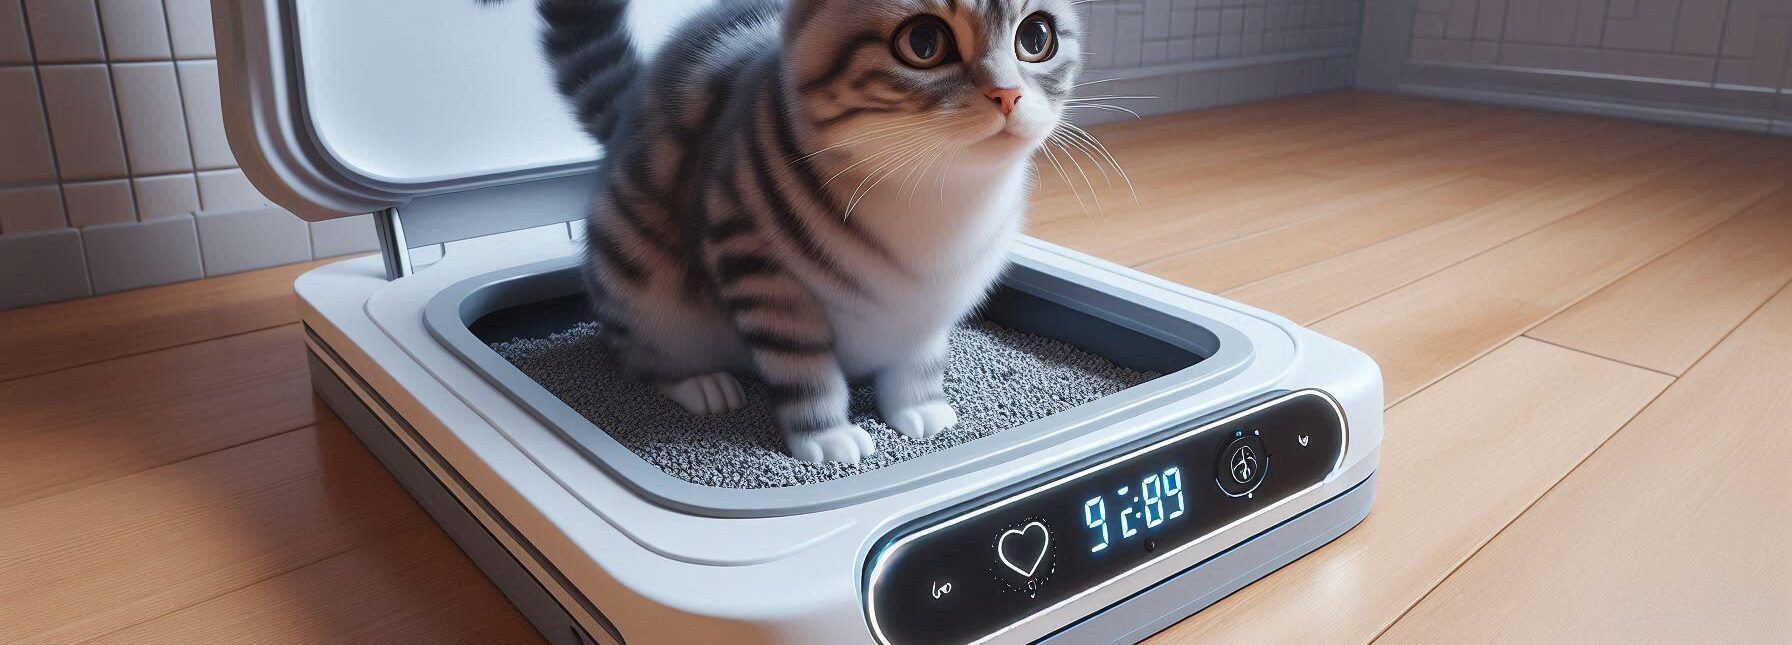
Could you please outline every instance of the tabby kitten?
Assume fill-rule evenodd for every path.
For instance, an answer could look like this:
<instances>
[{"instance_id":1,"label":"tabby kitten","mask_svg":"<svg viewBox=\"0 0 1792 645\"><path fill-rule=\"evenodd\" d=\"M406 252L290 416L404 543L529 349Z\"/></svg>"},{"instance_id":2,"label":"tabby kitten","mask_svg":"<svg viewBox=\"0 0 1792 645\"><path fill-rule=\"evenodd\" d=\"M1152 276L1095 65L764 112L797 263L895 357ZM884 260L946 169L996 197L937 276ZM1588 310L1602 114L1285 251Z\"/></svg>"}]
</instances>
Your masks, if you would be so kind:
<instances>
[{"instance_id":1,"label":"tabby kitten","mask_svg":"<svg viewBox=\"0 0 1792 645\"><path fill-rule=\"evenodd\" d=\"M957 424L941 383L948 332L988 295L1021 228L1032 175L1030 158L1060 123L1080 65L1078 17L1071 0L813 0L725 2L687 21L651 60L644 60L627 33L625 0L541 0L545 45L563 92L583 125L607 150L604 174L588 220L587 279L595 310L624 366L693 413L722 413L743 405L742 389L732 373L763 379L790 454L799 460L855 462L875 451L871 436L848 419L848 379L872 382L879 412L891 427L918 440Z\"/></svg>"}]
</instances>

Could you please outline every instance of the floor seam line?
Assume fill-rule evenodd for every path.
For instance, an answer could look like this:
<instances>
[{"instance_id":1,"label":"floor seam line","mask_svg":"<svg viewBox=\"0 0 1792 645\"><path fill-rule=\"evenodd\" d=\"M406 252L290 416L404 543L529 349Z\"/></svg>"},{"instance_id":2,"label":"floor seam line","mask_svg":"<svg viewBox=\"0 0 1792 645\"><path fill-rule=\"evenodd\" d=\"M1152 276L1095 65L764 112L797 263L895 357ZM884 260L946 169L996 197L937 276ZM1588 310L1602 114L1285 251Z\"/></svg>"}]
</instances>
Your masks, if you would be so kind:
<instances>
[{"instance_id":1,"label":"floor seam line","mask_svg":"<svg viewBox=\"0 0 1792 645\"><path fill-rule=\"evenodd\" d=\"M1369 643L1377 641L1456 573L1521 518L1525 515L1607 445L1664 396L1680 381L1676 378L1662 389L1619 427L1559 478L1522 510L1485 540L1435 584L1372 637ZM1772 295L1763 301L1688 368L1689 372L1726 341L1749 320L1755 317L1768 303L1792 291L1792 280L1788 280Z\"/></svg>"},{"instance_id":2,"label":"floor seam line","mask_svg":"<svg viewBox=\"0 0 1792 645\"><path fill-rule=\"evenodd\" d=\"M1634 186L1618 193L1582 208L1542 226L1530 230L1522 234L1458 260L1442 267L1358 302L1316 319L1304 325L1310 327L1357 308L1406 287L1437 275L1504 247L1530 237L1551 226L1571 219L1616 199L1638 187ZM1688 238L1674 244L1668 249L1659 254L1648 258L1638 265L1639 268L1678 248L1682 245L1758 203L1758 201L1738 209L1736 212L1709 227L1693 232ZM1718 152L1726 152L1734 149L1739 146L1734 144L1723 148ZM1556 311L1537 324L1541 324L1560 313ZM1717 157L1717 152L1699 158L1706 159ZM1609 282L1599 286L1594 292L1610 284ZM1622 275L1627 275L1635 270L1634 268ZM1536 325L1526 328L1527 332ZM1682 164L1679 168L1692 164Z\"/></svg>"},{"instance_id":3,"label":"floor seam line","mask_svg":"<svg viewBox=\"0 0 1792 645\"><path fill-rule=\"evenodd\" d=\"M1648 367L1605 355L1567 345L1531 335L1529 330L1519 337L1591 357L1600 359L1625 366L1639 369L1669 377L1677 380L1681 376L1662 370Z\"/></svg>"},{"instance_id":4,"label":"floor seam line","mask_svg":"<svg viewBox=\"0 0 1792 645\"><path fill-rule=\"evenodd\" d=\"M222 340L298 324L299 319L274 325L230 333L208 338L183 342L161 347L126 353L106 358L64 366L40 372L9 377L0 378L0 386L17 381L105 363L165 351L187 347L213 341Z\"/></svg>"},{"instance_id":5,"label":"floor seam line","mask_svg":"<svg viewBox=\"0 0 1792 645\"><path fill-rule=\"evenodd\" d=\"M176 465L218 453L312 428L319 428L323 424L321 419L301 425L276 431L263 436L234 443L187 456L168 462L121 473L103 480L92 482L38 497L0 504L0 511L81 491L151 471Z\"/></svg>"},{"instance_id":6,"label":"floor seam line","mask_svg":"<svg viewBox=\"0 0 1792 645\"><path fill-rule=\"evenodd\" d=\"M1592 458L1607 446L1611 441L1628 428L1643 414L1666 394L1675 385L1676 381L1665 385L1612 432L1528 503L1458 562L1397 616L1381 628L1368 642L1372 644L1377 641L1427 599L1439 588L1522 518L1526 515Z\"/></svg>"}]
</instances>

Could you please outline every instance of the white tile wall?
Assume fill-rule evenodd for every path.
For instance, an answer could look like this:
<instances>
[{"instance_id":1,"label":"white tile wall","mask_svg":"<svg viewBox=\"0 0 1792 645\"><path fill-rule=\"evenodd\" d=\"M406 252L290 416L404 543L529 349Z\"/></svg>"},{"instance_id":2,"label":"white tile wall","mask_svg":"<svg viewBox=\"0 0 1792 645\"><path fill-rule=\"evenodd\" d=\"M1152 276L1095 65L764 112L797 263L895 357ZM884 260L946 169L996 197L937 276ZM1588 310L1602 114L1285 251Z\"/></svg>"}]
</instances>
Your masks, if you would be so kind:
<instances>
[{"instance_id":1,"label":"white tile wall","mask_svg":"<svg viewBox=\"0 0 1792 645\"><path fill-rule=\"evenodd\" d=\"M101 294L200 278L203 274L194 219L189 216L156 219L148 222L91 227L80 232L94 293Z\"/></svg>"},{"instance_id":2,"label":"white tile wall","mask_svg":"<svg viewBox=\"0 0 1792 645\"><path fill-rule=\"evenodd\" d=\"M133 222L137 220L134 200L130 181L125 178L91 182L65 182L62 187L65 198L69 223L76 227L82 227Z\"/></svg>"},{"instance_id":3,"label":"white tile wall","mask_svg":"<svg viewBox=\"0 0 1792 645\"><path fill-rule=\"evenodd\" d=\"M191 145L188 141L185 116L173 62L160 62L115 64L112 69L131 171L137 174L158 174L193 170Z\"/></svg>"},{"instance_id":4,"label":"white tile wall","mask_svg":"<svg viewBox=\"0 0 1792 645\"><path fill-rule=\"evenodd\" d=\"M202 207L206 210L243 210L267 205L269 201L257 191L240 170L232 170L207 171L198 173L198 185Z\"/></svg>"},{"instance_id":5,"label":"white tile wall","mask_svg":"<svg viewBox=\"0 0 1792 645\"><path fill-rule=\"evenodd\" d=\"M105 64L72 64L40 67L45 106L48 110L60 174L63 180L86 180L125 176L129 174L110 75Z\"/></svg>"},{"instance_id":6,"label":"white tile wall","mask_svg":"<svg viewBox=\"0 0 1792 645\"><path fill-rule=\"evenodd\" d=\"M5 65L28 64L33 62L28 33L25 23L21 0L0 0L0 63Z\"/></svg>"},{"instance_id":7,"label":"white tile wall","mask_svg":"<svg viewBox=\"0 0 1792 645\"><path fill-rule=\"evenodd\" d=\"M96 5L89 0L25 0L24 6L37 63L95 62L104 61L104 50Z\"/></svg>"},{"instance_id":8,"label":"white tile wall","mask_svg":"<svg viewBox=\"0 0 1792 645\"><path fill-rule=\"evenodd\" d=\"M0 0L0 256L15 251L54 255L54 261L25 265L0 257L0 309L89 294L89 278L100 293L199 277L213 259L212 273L311 258L314 236L330 255L371 249L374 237L367 217L345 225L312 227L281 211L264 211L252 218L216 216L205 209L267 208L267 202L238 171L223 133L211 30L210 0ZM199 241L200 223L212 234L203 248Z\"/></svg>"},{"instance_id":9,"label":"white tile wall","mask_svg":"<svg viewBox=\"0 0 1792 645\"><path fill-rule=\"evenodd\" d=\"M326 258L377 250L377 240L374 223L370 214L310 224L313 257L318 258Z\"/></svg>"},{"instance_id":10,"label":"white tile wall","mask_svg":"<svg viewBox=\"0 0 1792 645\"><path fill-rule=\"evenodd\" d=\"M0 189L0 236L29 233L66 228L68 223L64 213L60 187L53 185L40 185L20 188Z\"/></svg>"},{"instance_id":11,"label":"white tile wall","mask_svg":"<svg viewBox=\"0 0 1792 645\"><path fill-rule=\"evenodd\" d=\"M210 0L164 0L174 53L178 59L210 58L215 57L215 47L211 26Z\"/></svg>"},{"instance_id":12,"label":"white tile wall","mask_svg":"<svg viewBox=\"0 0 1792 645\"><path fill-rule=\"evenodd\" d=\"M178 62L180 89L187 106L185 116L189 133L194 163L201 170L234 167L235 161L225 134L221 108L216 63L211 59Z\"/></svg>"},{"instance_id":13,"label":"white tile wall","mask_svg":"<svg viewBox=\"0 0 1792 645\"><path fill-rule=\"evenodd\" d=\"M206 276L215 276L309 260L312 256L309 231L306 223L277 208L267 207L241 211L219 212L213 210L196 216L201 254L205 259Z\"/></svg>"},{"instance_id":14,"label":"white tile wall","mask_svg":"<svg viewBox=\"0 0 1792 645\"><path fill-rule=\"evenodd\" d=\"M1681 82L1729 84L1769 90L1781 86L1788 44L1792 39L1792 0L1420 0L1414 17L1411 60L1423 63L1478 63L1520 68L1613 74Z\"/></svg>"},{"instance_id":15,"label":"white tile wall","mask_svg":"<svg viewBox=\"0 0 1792 645\"><path fill-rule=\"evenodd\" d=\"M145 220L193 213L201 210L195 175L182 173L168 175L132 178L139 220Z\"/></svg>"},{"instance_id":16,"label":"white tile wall","mask_svg":"<svg viewBox=\"0 0 1792 645\"><path fill-rule=\"evenodd\" d=\"M6 152L0 155L0 183L53 181L56 172L35 69L27 67L0 67L0 149Z\"/></svg>"},{"instance_id":17,"label":"white tile wall","mask_svg":"<svg viewBox=\"0 0 1792 645\"><path fill-rule=\"evenodd\" d=\"M1362 0L1115 0L1083 4L1087 75L1091 78L1122 78L1133 82L1091 85L1080 90L1085 95L1149 95L1156 99L1115 99L1113 103L1150 115L1315 91L1349 85L1349 74L1318 74L1311 70L1349 69L1350 52L1354 51L1362 12ZM1080 111L1074 119L1084 124L1130 118L1121 112ZM1439 36L1448 28L1441 18L1435 24ZM1338 67L1326 67L1325 57L1341 61ZM1447 6L1464 0L1435 0ZM1235 80L1222 84L1221 76Z\"/></svg>"},{"instance_id":18,"label":"white tile wall","mask_svg":"<svg viewBox=\"0 0 1792 645\"><path fill-rule=\"evenodd\" d=\"M98 4L107 56L111 61L166 60L172 55L161 0L99 0Z\"/></svg>"},{"instance_id":19,"label":"white tile wall","mask_svg":"<svg viewBox=\"0 0 1792 645\"><path fill-rule=\"evenodd\" d=\"M65 228L21 235L0 235L0 278L11 276L25 276L29 279L0 279L0 310L77 298L90 294L87 272L81 237L75 230Z\"/></svg>"}]
</instances>

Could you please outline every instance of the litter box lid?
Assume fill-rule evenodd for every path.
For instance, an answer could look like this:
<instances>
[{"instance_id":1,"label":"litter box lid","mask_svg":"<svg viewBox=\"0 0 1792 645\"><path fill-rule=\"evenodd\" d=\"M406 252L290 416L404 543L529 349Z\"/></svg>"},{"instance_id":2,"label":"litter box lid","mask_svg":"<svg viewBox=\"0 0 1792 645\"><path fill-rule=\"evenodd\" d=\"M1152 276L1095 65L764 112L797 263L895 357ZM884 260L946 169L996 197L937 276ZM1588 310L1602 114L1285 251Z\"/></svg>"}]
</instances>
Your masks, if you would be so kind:
<instances>
[{"instance_id":1,"label":"litter box lid","mask_svg":"<svg viewBox=\"0 0 1792 645\"><path fill-rule=\"evenodd\" d=\"M550 68L539 53L535 0L509 0L491 6L472 0L213 0L222 105L230 145L248 178L270 199L307 220L317 221L407 206L419 199L497 186L553 186L556 180L594 172L602 152L577 125L552 85ZM698 0L632 4L631 22L644 49L656 45ZM500 217L530 220L501 230L577 219L588 190L559 190L561 203L535 210L571 209L548 214L506 207Z\"/></svg>"}]
</instances>

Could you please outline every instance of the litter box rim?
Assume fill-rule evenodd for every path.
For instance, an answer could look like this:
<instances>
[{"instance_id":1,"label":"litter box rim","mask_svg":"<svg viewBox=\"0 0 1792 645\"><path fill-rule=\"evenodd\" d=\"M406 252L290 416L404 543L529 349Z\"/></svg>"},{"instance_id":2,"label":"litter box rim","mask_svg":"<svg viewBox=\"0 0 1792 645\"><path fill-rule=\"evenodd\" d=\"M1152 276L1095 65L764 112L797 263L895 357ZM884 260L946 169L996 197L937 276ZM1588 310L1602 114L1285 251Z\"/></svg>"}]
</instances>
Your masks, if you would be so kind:
<instances>
[{"instance_id":1,"label":"litter box rim","mask_svg":"<svg viewBox=\"0 0 1792 645\"><path fill-rule=\"evenodd\" d=\"M702 485L668 474L641 458L498 354L472 332L470 324L492 311L566 295L563 275L558 289L550 276L569 273L575 286L582 257L576 255L503 268L457 281L433 296L424 308L424 323L431 336L493 387L577 449L587 459L631 491L657 505L693 515L723 518L779 517L831 510L884 498L1028 456L1086 436L1111 425L1181 403L1248 367L1257 355L1251 339L1237 328L1191 309L1155 299L1137 289L1116 290L1111 277L1138 282L1133 275L1113 275L1101 282L1089 275L1097 264L1052 249L1028 237L1011 256L1004 285L1173 345L1204 358L1193 365L1087 403L984 437L871 471L826 481L778 488L742 489Z\"/></svg>"}]
</instances>

